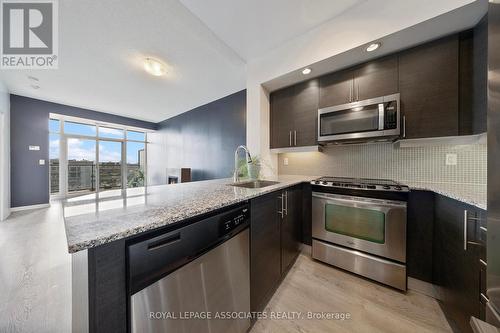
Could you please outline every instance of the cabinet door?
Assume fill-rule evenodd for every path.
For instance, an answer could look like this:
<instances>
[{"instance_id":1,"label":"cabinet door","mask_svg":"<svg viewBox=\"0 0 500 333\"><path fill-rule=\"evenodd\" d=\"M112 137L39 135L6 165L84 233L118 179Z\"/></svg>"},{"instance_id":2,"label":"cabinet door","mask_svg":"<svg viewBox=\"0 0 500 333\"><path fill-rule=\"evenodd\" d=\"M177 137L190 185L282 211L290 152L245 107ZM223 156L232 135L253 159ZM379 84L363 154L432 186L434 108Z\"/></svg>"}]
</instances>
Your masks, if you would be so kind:
<instances>
[{"instance_id":1,"label":"cabinet door","mask_svg":"<svg viewBox=\"0 0 500 333\"><path fill-rule=\"evenodd\" d=\"M366 63L356 68L354 75L354 82L355 94L354 99L358 101L393 94L398 92L398 59L396 55L388 57Z\"/></svg>"},{"instance_id":2,"label":"cabinet door","mask_svg":"<svg viewBox=\"0 0 500 333\"><path fill-rule=\"evenodd\" d=\"M401 95L401 109L406 121L406 138L438 137L443 136L453 136L458 135L459 109L459 93L458 70L459 66L458 47L458 36L455 35L414 48L400 54L399 61L399 87Z\"/></svg>"},{"instance_id":3,"label":"cabinet door","mask_svg":"<svg viewBox=\"0 0 500 333\"><path fill-rule=\"evenodd\" d=\"M317 118L318 110L319 88L319 82L315 79L296 85L295 88L293 100L293 136L293 146L308 146L317 145Z\"/></svg>"},{"instance_id":4,"label":"cabinet door","mask_svg":"<svg viewBox=\"0 0 500 333\"><path fill-rule=\"evenodd\" d=\"M324 108L330 106L339 105L349 103L352 101L353 82L353 71L349 69L324 76L320 78L320 85L319 108Z\"/></svg>"},{"instance_id":5,"label":"cabinet door","mask_svg":"<svg viewBox=\"0 0 500 333\"><path fill-rule=\"evenodd\" d=\"M293 86L271 93L270 98L270 142L271 148L279 148L290 147L292 144L292 128L294 124L293 119L293 105L296 100L294 97L295 87Z\"/></svg>"},{"instance_id":6,"label":"cabinet door","mask_svg":"<svg viewBox=\"0 0 500 333\"><path fill-rule=\"evenodd\" d=\"M472 243L467 245L467 250L464 250L464 209L473 210L468 206L440 195L436 195L435 208L435 220L433 274L434 283L440 286L442 301L442 308L448 320L456 331L471 332L471 328L469 324L470 316L479 316L480 303L479 299L480 291L480 272L478 246ZM474 240L475 221L468 221L469 240Z\"/></svg>"},{"instance_id":7,"label":"cabinet door","mask_svg":"<svg viewBox=\"0 0 500 333\"><path fill-rule=\"evenodd\" d=\"M280 256L281 258L280 243L280 218L277 212L281 207L280 192L274 192L251 200L251 237L250 246L251 260L250 277L251 311L261 311L264 307L280 281L281 275Z\"/></svg>"},{"instance_id":8,"label":"cabinet door","mask_svg":"<svg viewBox=\"0 0 500 333\"><path fill-rule=\"evenodd\" d=\"M296 186L285 190L287 199L285 205L287 209L287 213L284 217L281 222L281 271L283 275L293 263L300 250L301 228L302 200L302 191L300 186Z\"/></svg>"}]
</instances>

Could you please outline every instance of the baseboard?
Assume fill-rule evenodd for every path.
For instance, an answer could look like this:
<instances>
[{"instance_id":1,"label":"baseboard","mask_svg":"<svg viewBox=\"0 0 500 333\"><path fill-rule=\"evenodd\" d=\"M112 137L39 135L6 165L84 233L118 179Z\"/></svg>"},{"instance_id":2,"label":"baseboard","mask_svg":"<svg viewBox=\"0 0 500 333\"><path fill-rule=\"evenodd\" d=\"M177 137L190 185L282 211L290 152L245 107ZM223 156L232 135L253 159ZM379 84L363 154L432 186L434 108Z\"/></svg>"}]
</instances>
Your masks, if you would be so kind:
<instances>
[{"instance_id":1,"label":"baseboard","mask_svg":"<svg viewBox=\"0 0 500 333\"><path fill-rule=\"evenodd\" d=\"M438 288L434 284L414 278L408 277L407 283L408 289L412 290L439 300L440 298L441 300L440 294Z\"/></svg>"},{"instance_id":2,"label":"baseboard","mask_svg":"<svg viewBox=\"0 0 500 333\"><path fill-rule=\"evenodd\" d=\"M11 212L15 212L28 210L46 208L50 207L49 203L46 204L42 204L25 206L15 207L11 207L10 210Z\"/></svg>"}]
</instances>

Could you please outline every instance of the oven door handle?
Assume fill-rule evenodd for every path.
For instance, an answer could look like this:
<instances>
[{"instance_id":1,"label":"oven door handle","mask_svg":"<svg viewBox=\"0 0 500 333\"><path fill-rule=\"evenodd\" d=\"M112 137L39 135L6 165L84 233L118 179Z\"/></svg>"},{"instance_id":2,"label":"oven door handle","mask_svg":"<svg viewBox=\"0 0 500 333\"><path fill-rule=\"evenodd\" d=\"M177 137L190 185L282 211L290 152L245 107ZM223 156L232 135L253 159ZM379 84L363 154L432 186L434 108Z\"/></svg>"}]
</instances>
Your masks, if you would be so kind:
<instances>
[{"instance_id":1,"label":"oven door handle","mask_svg":"<svg viewBox=\"0 0 500 333\"><path fill-rule=\"evenodd\" d=\"M313 200L316 198L326 202L332 203L344 206L352 207L357 208L363 208L378 211L386 212L386 213L390 210L394 208L406 208L406 205L394 203L395 204L388 203L382 200L378 200L374 199L373 201L365 201L357 200L354 198L345 199L343 198L335 198L320 194L312 193Z\"/></svg>"}]
</instances>

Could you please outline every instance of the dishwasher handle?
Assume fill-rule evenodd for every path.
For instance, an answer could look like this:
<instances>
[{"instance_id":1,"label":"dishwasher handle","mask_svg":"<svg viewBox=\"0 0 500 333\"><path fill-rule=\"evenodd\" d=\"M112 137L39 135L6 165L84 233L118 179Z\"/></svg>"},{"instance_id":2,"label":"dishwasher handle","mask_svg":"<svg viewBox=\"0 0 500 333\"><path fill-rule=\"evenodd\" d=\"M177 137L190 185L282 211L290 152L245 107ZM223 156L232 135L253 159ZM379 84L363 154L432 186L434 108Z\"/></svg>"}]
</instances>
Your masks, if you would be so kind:
<instances>
[{"instance_id":1,"label":"dishwasher handle","mask_svg":"<svg viewBox=\"0 0 500 333\"><path fill-rule=\"evenodd\" d=\"M180 232L176 232L174 233L165 235L159 239L156 240L149 243L148 243L147 247L148 251L154 251L177 242L181 240L181 234Z\"/></svg>"}]
</instances>

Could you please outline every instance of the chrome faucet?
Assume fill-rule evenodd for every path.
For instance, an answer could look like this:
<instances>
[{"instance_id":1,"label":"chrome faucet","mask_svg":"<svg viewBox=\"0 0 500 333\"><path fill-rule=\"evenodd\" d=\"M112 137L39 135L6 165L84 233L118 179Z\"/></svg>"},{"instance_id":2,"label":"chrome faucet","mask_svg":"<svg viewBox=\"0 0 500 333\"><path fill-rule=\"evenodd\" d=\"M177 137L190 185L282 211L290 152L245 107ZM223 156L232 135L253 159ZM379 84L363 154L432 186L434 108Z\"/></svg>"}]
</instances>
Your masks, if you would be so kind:
<instances>
[{"instance_id":1,"label":"chrome faucet","mask_svg":"<svg viewBox=\"0 0 500 333\"><path fill-rule=\"evenodd\" d=\"M252 161L250 153L247 147L243 145L239 145L241 146L238 146L235 152L235 157L234 162L235 172L234 170L233 181L238 183L239 179L238 160L238 153L240 149L243 149L246 153L246 163L247 169L248 171L248 166Z\"/></svg>"}]
</instances>

